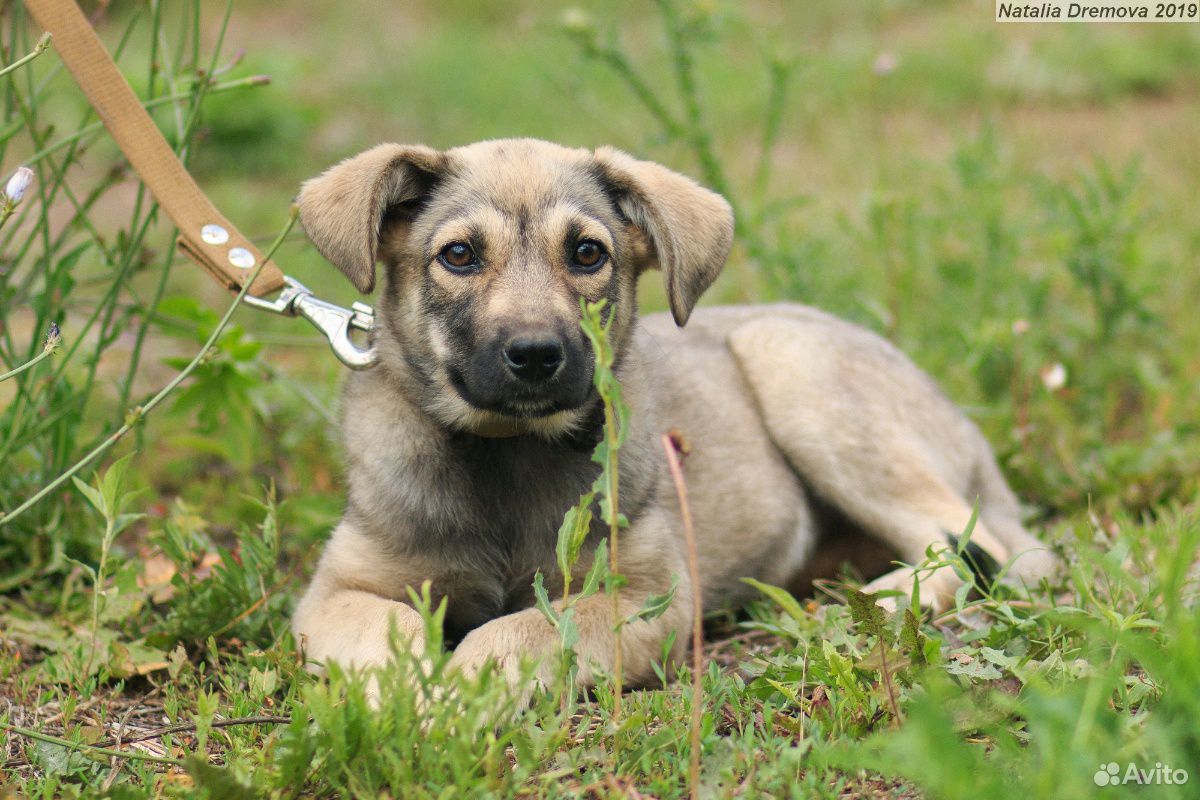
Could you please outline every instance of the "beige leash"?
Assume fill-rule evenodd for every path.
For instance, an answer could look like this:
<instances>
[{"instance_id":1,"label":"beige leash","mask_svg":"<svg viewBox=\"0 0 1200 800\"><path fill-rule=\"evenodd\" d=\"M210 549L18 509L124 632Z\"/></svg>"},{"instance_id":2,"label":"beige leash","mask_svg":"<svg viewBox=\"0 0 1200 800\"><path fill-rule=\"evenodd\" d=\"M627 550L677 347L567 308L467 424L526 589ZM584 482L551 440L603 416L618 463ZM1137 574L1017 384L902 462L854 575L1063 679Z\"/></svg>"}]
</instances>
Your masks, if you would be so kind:
<instances>
[{"instance_id":1,"label":"beige leash","mask_svg":"<svg viewBox=\"0 0 1200 800\"><path fill-rule=\"evenodd\" d=\"M25 0L25 5L39 25L52 34L55 49L132 166L180 231L177 243L182 250L227 289L237 292L262 258L261 251L214 207L173 151L105 49L74 0ZM357 302L351 310L318 299L299 283L285 276L274 263L265 263L244 301L256 307L287 315L306 317L329 338L336 355L349 366L360 369L372 365L374 351L354 345L349 336L350 329L370 331L373 323L371 308ZM281 289L285 290L273 301L257 299Z\"/></svg>"}]
</instances>

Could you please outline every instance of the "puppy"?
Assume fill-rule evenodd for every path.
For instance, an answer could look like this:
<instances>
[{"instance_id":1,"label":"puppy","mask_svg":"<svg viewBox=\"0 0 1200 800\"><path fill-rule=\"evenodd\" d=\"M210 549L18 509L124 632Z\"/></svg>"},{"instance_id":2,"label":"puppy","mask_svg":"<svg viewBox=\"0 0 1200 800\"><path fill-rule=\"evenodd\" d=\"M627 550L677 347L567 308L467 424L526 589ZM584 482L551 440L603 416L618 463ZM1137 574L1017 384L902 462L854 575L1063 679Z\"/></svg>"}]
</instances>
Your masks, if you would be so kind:
<instances>
[{"instance_id":1,"label":"puppy","mask_svg":"<svg viewBox=\"0 0 1200 800\"><path fill-rule=\"evenodd\" d=\"M556 574L555 537L564 513L594 481L599 467L589 459L603 423L592 381L594 357L580 329L580 299L608 301L617 374L632 414L627 441L620 452L620 509L630 522L621 539L620 615L626 617L677 579L680 583L667 613L623 628L625 675L630 684L647 682L672 630L680 659L691 622L691 592L677 500L658 441L662 432L677 428L692 445L685 467L696 527L704 608L736 604L749 598L742 576L783 585L808 563L827 520L834 517L885 543L909 566L952 544L980 508L971 541L975 553L1029 582L1049 573L1054 560L1022 527L1018 505L981 433L906 357L876 335L811 308L789 304L692 310L727 260L733 233L732 211L724 199L678 173L611 149L570 149L534 140L498 140L443 151L387 143L347 160L304 184L299 197L302 224L313 244L365 294L375 289L377 261L386 274L377 306L377 366L349 376L341 411L350 498L295 615L293 628L311 660L363 668L387 663L391 628L417 653L424 651L424 627L407 591L430 580L435 598L447 597L446 639L457 643L451 663L470 673L492 659L512 675L519 660L555 653L560 637L533 604L532 576ZM614 606L601 594L576 605L582 686L612 667ZM636 318L637 276L651 268L662 269L671 313ZM949 567L919 577L922 601L944 607L963 580ZM915 574L905 566L869 584L868 590L911 590ZM606 529L597 519L578 567L581 577Z\"/></svg>"}]
</instances>

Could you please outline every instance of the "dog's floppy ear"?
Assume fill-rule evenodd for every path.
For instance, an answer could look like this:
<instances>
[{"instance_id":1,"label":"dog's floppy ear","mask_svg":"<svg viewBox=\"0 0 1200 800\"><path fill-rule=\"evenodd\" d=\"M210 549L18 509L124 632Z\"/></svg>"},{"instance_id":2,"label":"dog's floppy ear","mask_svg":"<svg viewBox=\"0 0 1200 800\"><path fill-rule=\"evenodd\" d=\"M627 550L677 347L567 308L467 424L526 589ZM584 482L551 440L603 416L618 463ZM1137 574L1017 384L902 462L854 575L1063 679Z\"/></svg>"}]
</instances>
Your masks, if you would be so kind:
<instances>
[{"instance_id":1,"label":"dog's floppy ear","mask_svg":"<svg viewBox=\"0 0 1200 800\"><path fill-rule=\"evenodd\" d=\"M298 198L301 222L309 238L326 259L342 270L360 292L369 294L375 286L375 265L380 237L389 212L398 205L419 200L431 188L446 165L446 156L438 151L419 145L382 144L343 161L302 185Z\"/></svg>"},{"instance_id":2,"label":"dog's floppy ear","mask_svg":"<svg viewBox=\"0 0 1200 800\"><path fill-rule=\"evenodd\" d=\"M603 181L630 222L645 232L652 243L663 271L672 314L679 327L685 324L701 294L713 283L723 266L732 246L734 223L731 207L723 197L701 186L691 179L653 162L641 161L615 149L601 148L596 151L596 162Z\"/></svg>"}]
</instances>

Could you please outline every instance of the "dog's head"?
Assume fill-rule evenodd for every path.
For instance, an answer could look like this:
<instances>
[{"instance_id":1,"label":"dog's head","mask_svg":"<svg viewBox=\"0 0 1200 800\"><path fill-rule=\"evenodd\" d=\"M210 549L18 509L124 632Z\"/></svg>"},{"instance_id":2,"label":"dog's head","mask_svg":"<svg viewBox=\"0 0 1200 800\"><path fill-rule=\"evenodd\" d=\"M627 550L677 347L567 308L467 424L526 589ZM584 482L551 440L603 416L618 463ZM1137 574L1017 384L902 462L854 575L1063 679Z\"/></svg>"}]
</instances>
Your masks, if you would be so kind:
<instances>
[{"instance_id":1,"label":"dog's head","mask_svg":"<svg viewBox=\"0 0 1200 800\"><path fill-rule=\"evenodd\" d=\"M673 318L682 327L702 292L715 280L732 246L733 218L726 200L676 172L608 148L592 152L531 140L497 140L439 152L423 146L383 144L349 159L304 184L298 199L302 224L315 246L365 294L374 290L376 261L384 262L387 279L380 307L381 328L376 338L381 364L415 376L423 407L446 426L466 431L511 430L553 434L569 429L585 416L592 396L593 354L580 329L580 300L608 299L614 347L619 354L631 330L637 276L646 268L662 268Z\"/></svg>"}]
</instances>

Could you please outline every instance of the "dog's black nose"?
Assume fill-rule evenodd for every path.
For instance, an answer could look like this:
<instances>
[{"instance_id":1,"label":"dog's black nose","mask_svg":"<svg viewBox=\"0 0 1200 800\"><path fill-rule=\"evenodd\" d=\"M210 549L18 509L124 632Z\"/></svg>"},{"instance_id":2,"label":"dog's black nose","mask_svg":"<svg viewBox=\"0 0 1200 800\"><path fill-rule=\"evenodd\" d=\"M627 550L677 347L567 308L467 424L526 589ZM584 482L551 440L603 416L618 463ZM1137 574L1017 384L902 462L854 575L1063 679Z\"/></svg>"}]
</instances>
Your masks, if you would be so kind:
<instances>
[{"instance_id":1,"label":"dog's black nose","mask_svg":"<svg viewBox=\"0 0 1200 800\"><path fill-rule=\"evenodd\" d=\"M550 337L537 338L527 337L518 337L508 341L502 349L502 358L509 371L516 377L522 380L533 382L548 380L556 374L564 360L564 351L562 343L559 339Z\"/></svg>"}]
</instances>

